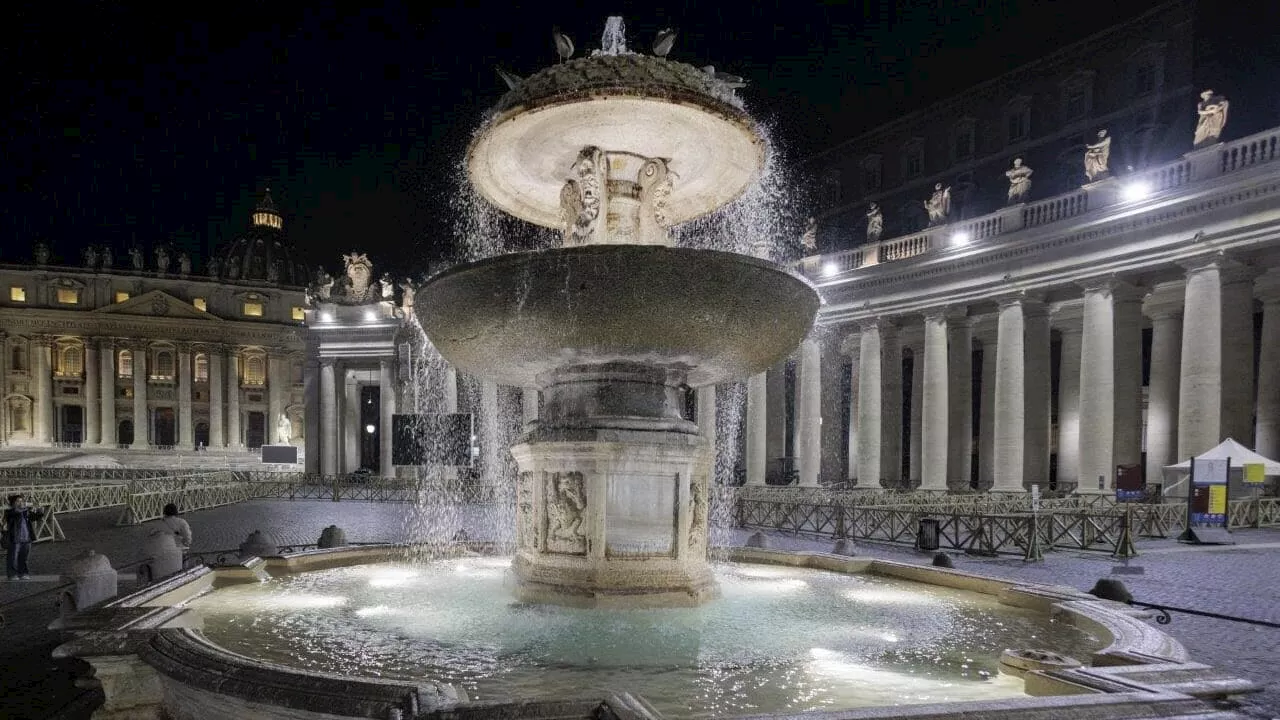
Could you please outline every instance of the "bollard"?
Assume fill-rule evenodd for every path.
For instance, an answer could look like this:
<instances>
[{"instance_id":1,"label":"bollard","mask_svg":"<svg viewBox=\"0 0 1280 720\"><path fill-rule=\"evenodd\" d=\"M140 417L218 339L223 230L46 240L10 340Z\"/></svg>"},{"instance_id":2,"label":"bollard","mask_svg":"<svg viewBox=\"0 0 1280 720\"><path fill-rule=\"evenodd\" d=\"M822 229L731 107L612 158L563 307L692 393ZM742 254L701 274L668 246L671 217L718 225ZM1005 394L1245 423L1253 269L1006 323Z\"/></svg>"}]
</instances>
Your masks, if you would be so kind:
<instances>
[{"instance_id":1,"label":"bollard","mask_svg":"<svg viewBox=\"0 0 1280 720\"><path fill-rule=\"evenodd\" d=\"M144 542L143 555L149 559L139 569L138 575L140 582L151 582L174 574L182 570L183 559L181 550L173 533L157 529ZM143 567L147 568L147 573L144 579Z\"/></svg>"},{"instance_id":2,"label":"bollard","mask_svg":"<svg viewBox=\"0 0 1280 720\"><path fill-rule=\"evenodd\" d=\"M108 600L116 596L118 592L118 576L108 559L92 550L88 550L76 558L62 577L64 581L73 583L73 587L63 593L60 599L60 615L65 618L79 611Z\"/></svg>"},{"instance_id":3,"label":"bollard","mask_svg":"<svg viewBox=\"0 0 1280 720\"><path fill-rule=\"evenodd\" d=\"M331 525L323 529L317 544L317 548L324 549L347 546L347 542L345 538L345 533L343 529L335 525Z\"/></svg>"},{"instance_id":4,"label":"bollard","mask_svg":"<svg viewBox=\"0 0 1280 720\"><path fill-rule=\"evenodd\" d=\"M944 552L938 552L933 556L932 564L934 567L945 568L954 568L954 564L952 558Z\"/></svg>"},{"instance_id":5,"label":"bollard","mask_svg":"<svg viewBox=\"0 0 1280 720\"><path fill-rule=\"evenodd\" d=\"M745 546L750 548L769 549L772 544L769 538L761 532L757 531L748 537L745 542Z\"/></svg>"},{"instance_id":6,"label":"bollard","mask_svg":"<svg viewBox=\"0 0 1280 720\"><path fill-rule=\"evenodd\" d=\"M849 556L856 556L856 547L852 541L846 538L841 538L835 542L831 552L836 555Z\"/></svg>"},{"instance_id":7,"label":"bollard","mask_svg":"<svg viewBox=\"0 0 1280 720\"><path fill-rule=\"evenodd\" d=\"M260 530L256 530L241 544L238 555L242 559L253 557L270 557L279 555L279 549L273 538L264 534Z\"/></svg>"}]
</instances>

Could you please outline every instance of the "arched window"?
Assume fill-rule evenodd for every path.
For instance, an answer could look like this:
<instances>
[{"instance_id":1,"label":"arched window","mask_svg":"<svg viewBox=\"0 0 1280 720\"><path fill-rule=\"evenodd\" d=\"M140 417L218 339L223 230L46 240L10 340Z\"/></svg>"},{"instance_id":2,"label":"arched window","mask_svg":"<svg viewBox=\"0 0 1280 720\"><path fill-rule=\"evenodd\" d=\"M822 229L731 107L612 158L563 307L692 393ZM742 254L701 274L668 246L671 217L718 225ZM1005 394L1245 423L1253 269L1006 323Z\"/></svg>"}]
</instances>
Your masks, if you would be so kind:
<instances>
[{"instance_id":1,"label":"arched window","mask_svg":"<svg viewBox=\"0 0 1280 720\"><path fill-rule=\"evenodd\" d=\"M156 356L156 376L166 378L171 378L175 375L174 368L174 360L172 352L166 350L158 352Z\"/></svg>"},{"instance_id":2,"label":"arched window","mask_svg":"<svg viewBox=\"0 0 1280 720\"><path fill-rule=\"evenodd\" d=\"M260 386L265 384L265 358L260 355L250 355L245 358L244 365L244 384L249 385Z\"/></svg>"},{"instance_id":3,"label":"arched window","mask_svg":"<svg viewBox=\"0 0 1280 720\"><path fill-rule=\"evenodd\" d=\"M27 367L25 347L20 343L15 343L12 348L11 358L12 362L11 370L27 370Z\"/></svg>"},{"instance_id":4,"label":"arched window","mask_svg":"<svg viewBox=\"0 0 1280 720\"><path fill-rule=\"evenodd\" d=\"M118 377L133 377L133 371L132 352L128 349L119 351L118 356Z\"/></svg>"},{"instance_id":5,"label":"arched window","mask_svg":"<svg viewBox=\"0 0 1280 720\"><path fill-rule=\"evenodd\" d=\"M83 371L83 356L81 347L77 345L73 345L64 347L61 352L61 371L62 375L72 377L81 375Z\"/></svg>"},{"instance_id":6,"label":"arched window","mask_svg":"<svg viewBox=\"0 0 1280 720\"><path fill-rule=\"evenodd\" d=\"M194 356L194 382L208 382L208 355L201 353Z\"/></svg>"}]
</instances>

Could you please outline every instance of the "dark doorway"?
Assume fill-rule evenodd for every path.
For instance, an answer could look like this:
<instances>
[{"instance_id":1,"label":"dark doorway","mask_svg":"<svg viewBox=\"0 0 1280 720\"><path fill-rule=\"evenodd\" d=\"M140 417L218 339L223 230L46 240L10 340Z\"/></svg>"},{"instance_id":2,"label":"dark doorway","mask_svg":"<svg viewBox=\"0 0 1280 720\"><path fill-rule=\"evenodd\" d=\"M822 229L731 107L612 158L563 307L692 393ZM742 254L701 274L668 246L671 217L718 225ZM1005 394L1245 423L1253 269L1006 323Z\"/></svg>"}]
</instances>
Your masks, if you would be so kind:
<instances>
[{"instance_id":1,"label":"dark doorway","mask_svg":"<svg viewBox=\"0 0 1280 720\"><path fill-rule=\"evenodd\" d=\"M84 412L82 407L78 405L64 405L61 409L61 442L78 444L83 442L83 424Z\"/></svg>"},{"instance_id":2,"label":"dark doorway","mask_svg":"<svg viewBox=\"0 0 1280 720\"><path fill-rule=\"evenodd\" d=\"M254 411L247 412L246 437L246 445L248 449L253 450L260 449L266 440L265 413Z\"/></svg>"},{"instance_id":3,"label":"dark doorway","mask_svg":"<svg viewBox=\"0 0 1280 720\"><path fill-rule=\"evenodd\" d=\"M118 444L126 446L131 445L134 441L134 423L130 420L123 420L118 423L117 440Z\"/></svg>"},{"instance_id":4,"label":"dark doorway","mask_svg":"<svg viewBox=\"0 0 1280 720\"><path fill-rule=\"evenodd\" d=\"M157 408L154 412L154 425L153 444L163 447L173 447L176 443L176 419L174 410L170 408Z\"/></svg>"},{"instance_id":5,"label":"dark doorway","mask_svg":"<svg viewBox=\"0 0 1280 720\"><path fill-rule=\"evenodd\" d=\"M380 438L381 434L380 413L380 388L376 385L365 385L360 388L360 419L358 431L360 439L359 444L360 467L380 472Z\"/></svg>"},{"instance_id":6,"label":"dark doorway","mask_svg":"<svg viewBox=\"0 0 1280 720\"><path fill-rule=\"evenodd\" d=\"M197 448L209 446L210 430L208 423L201 422L194 425L194 443Z\"/></svg>"}]
</instances>

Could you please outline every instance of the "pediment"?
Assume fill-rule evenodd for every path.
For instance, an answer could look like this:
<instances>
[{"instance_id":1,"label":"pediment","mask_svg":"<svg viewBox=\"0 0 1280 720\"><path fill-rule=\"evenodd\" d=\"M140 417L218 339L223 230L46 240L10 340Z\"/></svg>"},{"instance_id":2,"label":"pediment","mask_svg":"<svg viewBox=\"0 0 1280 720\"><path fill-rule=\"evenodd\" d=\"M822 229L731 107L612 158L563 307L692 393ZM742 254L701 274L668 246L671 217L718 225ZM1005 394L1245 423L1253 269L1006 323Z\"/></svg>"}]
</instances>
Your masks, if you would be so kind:
<instances>
[{"instance_id":1,"label":"pediment","mask_svg":"<svg viewBox=\"0 0 1280 720\"><path fill-rule=\"evenodd\" d=\"M140 316L160 318L187 319L209 321L221 321L219 317L198 309L188 303L160 290L153 290L125 301L96 309L92 312L108 315Z\"/></svg>"}]
</instances>

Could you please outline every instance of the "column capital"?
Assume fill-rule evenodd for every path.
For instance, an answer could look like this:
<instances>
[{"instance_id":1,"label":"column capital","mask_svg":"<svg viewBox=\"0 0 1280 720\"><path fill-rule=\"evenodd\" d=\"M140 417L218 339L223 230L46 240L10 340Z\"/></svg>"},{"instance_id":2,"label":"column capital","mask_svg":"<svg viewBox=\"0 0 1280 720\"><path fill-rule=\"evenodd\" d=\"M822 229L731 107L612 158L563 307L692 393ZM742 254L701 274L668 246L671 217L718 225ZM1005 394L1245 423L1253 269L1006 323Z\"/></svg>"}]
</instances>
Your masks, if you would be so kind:
<instances>
[{"instance_id":1,"label":"column capital","mask_svg":"<svg viewBox=\"0 0 1280 720\"><path fill-rule=\"evenodd\" d=\"M1117 275L1111 274L1092 278L1088 278L1075 283L1086 294L1100 293L1111 297L1116 301L1141 300L1142 293L1139 287L1126 281Z\"/></svg>"},{"instance_id":2,"label":"column capital","mask_svg":"<svg viewBox=\"0 0 1280 720\"><path fill-rule=\"evenodd\" d=\"M1004 309L1015 305L1024 306L1029 306L1032 304L1043 304L1044 298L1044 294L1038 291L1024 290L1017 290L998 295L993 298L999 309Z\"/></svg>"},{"instance_id":3,"label":"column capital","mask_svg":"<svg viewBox=\"0 0 1280 720\"><path fill-rule=\"evenodd\" d=\"M1255 296L1266 305L1273 305L1280 302L1280 268L1271 268L1258 276L1254 283Z\"/></svg>"},{"instance_id":4,"label":"column capital","mask_svg":"<svg viewBox=\"0 0 1280 720\"><path fill-rule=\"evenodd\" d=\"M887 318L878 317L861 321L859 328L860 332L878 331L882 334L898 330L898 323L891 319Z\"/></svg>"},{"instance_id":5,"label":"column capital","mask_svg":"<svg viewBox=\"0 0 1280 720\"><path fill-rule=\"evenodd\" d=\"M329 357L322 357L318 359L321 367L329 368L331 369L335 367L336 363L336 359Z\"/></svg>"},{"instance_id":6,"label":"column capital","mask_svg":"<svg viewBox=\"0 0 1280 720\"><path fill-rule=\"evenodd\" d=\"M174 343L175 347L180 354L190 354L193 350L195 343L187 341L175 341Z\"/></svg>"},{"instance_id":7,"label":"column capital","mask_svg":"<svg viewBox=\"0 0 1280 720\"><path fill-rule=\"evenodd\" d=\"M40 334L32 334L30 337L30 341L38 347L52 347L55 342L55 337L50 335Z\"/></svg>"},{"instance_id":8,"label":"column capital","mask_svg":"<svg viewBox=\"0 0 1280 720\"><path fill-rule=\"evenodd\" d=\"M951 306L946 306L943 311L950 325L957 326L962 325L971 326L973 322L973 317L969 315L969 310L968 306L960 305L953 305Z\"/></svg>"},{"instance_id":9,"label":"column capital","mask_svg":"<svg viewBox=\"0 0 1280 720\"><path fill-rule=\"evenodd\" d=\"M950 314L947 308L932 308L921 312L921 316L926 324L932 322L946 322L950 319Z\"/></svg>"},{"instance_id":10,"label":"column capital","mask_svg":"<svg viewBox=\"0 0 1280 720\"><path fill-rule=\"evenodd\" d=\"M1257 274L1256 268L1221 251L1212 254L1184 260L1179 263L1189 277L1208 271L1216 270L1220 273L1221 281L1225 284L1231 282L1239 282L1253 279Z\"/></svg>"},{"instance_id":11,"label":"column capital","mask_svg":"<svg viewBox=\"0 0 1280 720\"><path fill-rule=\"evenodd\" d=\"M857 333L851 333L847 335L840 341L839 348L839 353L846 356L855 357L860 353L861 332Z\"/></svg>"}]
</instances>

